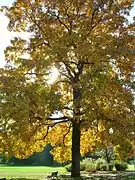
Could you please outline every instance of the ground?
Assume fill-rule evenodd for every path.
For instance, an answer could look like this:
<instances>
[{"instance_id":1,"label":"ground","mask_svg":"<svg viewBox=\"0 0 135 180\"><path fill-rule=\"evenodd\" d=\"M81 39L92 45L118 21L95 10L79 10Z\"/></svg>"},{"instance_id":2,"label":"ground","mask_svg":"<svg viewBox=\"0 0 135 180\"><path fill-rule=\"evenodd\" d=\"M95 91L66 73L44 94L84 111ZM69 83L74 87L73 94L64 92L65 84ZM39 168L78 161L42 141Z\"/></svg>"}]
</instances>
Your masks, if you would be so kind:
<instances>
[{"instance_id":1,"label":"ground","mask_svg":"<svg viewBox=\"0 0 135 180\"><path fill-rule=\"evenodd\" d=\"M54 167L36 166L14 166L0 165L0 178L1 178L5 177L9 179L15 178L19 178L36 179L40 179L45 180L47 176L51 174L51 172L53 172L58 171L61 176L66 177L63 179L69 179L70 174L67 173L64 167ZM135 173L132 171L134 171L134 167L133 165L129 165L128 168L128 172L125 173L125 172L118 173L114 172L115 173L109 172L111 173L105 172L100 172L92 174L82 173L83 179L87 179L95 177L96 179L101 180L105 179L106 180L115 179L115 178L119 180L119 176L120 177L124 176L125 177L121 179L124 180L135 180ZM130 175L130 178L128 178L126 177ZM130 172L131 171L133 172Z\"/></svg>"},{"instance_id":2,"label":"ground","mask_svg":"<svg viewBox=\"0 0 135 180\"><path fill-rule=\"evenodd\" d=\"M54 167L38 166L13 166L1 165L0 168L0 178L6 177L7 178L26 178L33 179L31 178L38 179L42 179L46 176L51 174L51 172L53 172L58 171L60 175L61 174L66 173L66 171L64 167Z\"/></svg>"}]
</instances>

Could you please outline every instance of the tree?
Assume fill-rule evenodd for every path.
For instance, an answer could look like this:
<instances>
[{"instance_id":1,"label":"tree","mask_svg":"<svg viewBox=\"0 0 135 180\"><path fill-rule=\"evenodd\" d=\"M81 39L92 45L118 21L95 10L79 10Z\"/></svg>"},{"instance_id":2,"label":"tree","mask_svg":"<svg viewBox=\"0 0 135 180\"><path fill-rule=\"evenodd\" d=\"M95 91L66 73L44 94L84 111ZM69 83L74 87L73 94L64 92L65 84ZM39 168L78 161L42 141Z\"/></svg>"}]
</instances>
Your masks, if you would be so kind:
<instances>
[{"instance_id":1,"label":"tree","mask_svg":"<svg viewBox=\"0 0 135 180\"><path fill-rule=\"evenodd\" d=\"M19 159L17 158L12 156L9 160L8 162L9 164L20 165L36 165L41 166L43 165L48 166L52 166L53 164L53 158L51 154L50 155L50 150L53 148L48 144L44 149L42 152L39 152L35 153L26 159Z\"/></svg>"},{"instance_id":2,"label":"tree","mask_svg":"<svg viewBox=\"0 0 135 180\"><path fill-rule=\"evenodd\" d=\"M121 144L114 147L114 151L116 156L116 159L126 161L128 159L129 155L129 154L132 150L132 146L131 142L125 140L125 142L124 140Z\"/></svg>"},{"instance_id":3,"label":"tree","mask_svg":"<svg viewBox=\"0 0 135 180\"><path fill-rule=\"evenodd\" d=\"M133 1L87 0L37 0L33 1L29 0L16 0L10 8L4 7L5 13L10 20L8 28L12 31L23 31L29 33L29 39L16 38L11 41L11 46L7 47L5 54L7 64L5 68L1 70L1 123L6 124L1 131L1 137L5 133L10 139L10 149L18 156L24 157L42 148L49 142L54 146L54 154L59 155L64 159L72 159L72 169L71 176L74 177L80 176L80 146L82 154L95 148L98 141L104 141L104 131L115 140L119 136L129 136L134 130L134 111L132 91L132 87L134 67L135 51L134 23L129 23L126 17L129 13L133 5ZM52 84L47 83L51 72L52 67L57 67L59 74L56 81ZM113 129L112 135L108 132ZM91 141L91 136L95 139ZM72 149L70 149L72 140ZM56 116L57 113L61 116ZM71 155L66 155L72 152Z\"/></svg>"}]
</instances>

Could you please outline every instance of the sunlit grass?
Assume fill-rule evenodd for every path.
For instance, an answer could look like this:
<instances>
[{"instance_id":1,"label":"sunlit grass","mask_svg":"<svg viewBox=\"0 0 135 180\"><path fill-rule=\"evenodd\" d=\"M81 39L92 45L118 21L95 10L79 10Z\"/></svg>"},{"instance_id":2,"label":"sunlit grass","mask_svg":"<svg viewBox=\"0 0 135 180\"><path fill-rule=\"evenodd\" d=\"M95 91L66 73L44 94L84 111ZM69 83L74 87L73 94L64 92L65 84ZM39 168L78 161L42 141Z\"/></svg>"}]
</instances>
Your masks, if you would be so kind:
<instances>
[{"instance_id":1,"label":"sunlit grass","mask_svg":"<svg viewBox=\"0 0 135 180\"><path fill-rule=\"evenodd\" d=\"M39 173L44 172L42 173L47 172L52 172L57 170L57 171L61 172L65 172L65 168L63 167L55 167L41 166L0 166L0 173L3 172L25 172L23 173L27 172L31 173L29 172L37 172Z\"/></svg>"},{"instance_id":2,"label":"sunlit grass","mask_svg":"<svg viewBox=\"0 0 135 180\"><path fill-rule=\"evenodd\" d=\"M0 178L6 177L7 178L21 178L38 179L43 179L52 172L58 171L59 174L62 174L66 172L65 168L63 167L55 167L39 166L8 166L0 165Z\"/></svg>"},{"instance_id":3,"label":"sunlit grass","mask_svg":"<svg viewBox=\"0 0 135 180\"><path fill-rule=\"evenodd\" d=\"M0 165L0 178L4 178L4 177L8 179L17 178L35 179L46 179L47 176L51 174L51 172L59 171L57 172L60 174L64 174L66 173L66 169L63 167L55 167L39 166L12 166L4 165ZM126 170L130 171L134 171L134 165L128 165L128 169Z\"/></svg>"}]
</instances>

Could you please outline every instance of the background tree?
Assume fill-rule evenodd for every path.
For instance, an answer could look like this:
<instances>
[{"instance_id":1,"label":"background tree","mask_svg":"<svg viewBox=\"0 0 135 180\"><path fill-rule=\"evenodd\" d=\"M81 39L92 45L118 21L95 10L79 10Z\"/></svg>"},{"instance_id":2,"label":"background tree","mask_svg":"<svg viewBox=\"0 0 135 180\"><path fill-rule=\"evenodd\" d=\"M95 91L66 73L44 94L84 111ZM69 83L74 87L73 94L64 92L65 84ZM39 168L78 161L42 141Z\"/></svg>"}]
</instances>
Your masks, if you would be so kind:
<instances>
[{"instance_id":1,"label":"background tree","mask_svg":"<svg viewBox=\"0 0 135 180\"><path fill-rule=\"evenodd\" d=\"M134 115L132 91L133 73L135 51L134 23L130 24L126 18L129 13L133 5L133 1L93 0L37 0L33 1L29 0L16 0L10 8L5 7L5 13L10 20L8 28L12 31L23 31L27 32L31 35L28 40L17 38L11 41L11 45L5 51L5 55L7 64L1 72L1 103L0 108L1 124L4 124L1 133L2 138L4 133L11 139L9 149L18 156L25 157L32 153L41 149L50 141L57 150L53 154L61 153L62 158L69 157L65 154L71 152L72 166L72 170L71 174L73 177L80 176L80 152L85 152L91 149L91 137L95 138L102 134L99 130L99 125L103 124L104 131L108 134L110 129L113 129L112 137L125 136L129 137L134 130ZM53 84L49 84L48 82L52 67L57 67L59 74L57 79ZM80 141L83 141L80 151ZM56 113L60 113L59 117L55 116ZM105 140L99 136L100 141ZM88 148L83 148L83 142L86 147ZM72 148L70 149L72 140Z\"/></svg>"},{"instance_id":2,"label":"background tree","mask_svg":"<svg viewBox=\"0 0 135 180\"><path fill-rule=\"evenodd\" d=\"M132 150L132 146L131 142L130 142L126 140L127 141L124 141L120 144L114 147L114 151L116 156L116 159L125 161L129 158L129 154Z\"/></svg>"},{"instance_id":3,"label":"background tree","mask_svg":"<svg viewBox=\"0 0 135 180\"><path fill-rule=\"evenodd\" d=\"M54 157L50 154L50 150L53 148L48 144L44 149L42 152L39 152L35 153L29 157L25 159L19 159L13 156L9 159L8 163L10 164L19 165L29 165L44 166L42 165L46 166L50 166L54 165L53 158Z\"/></svg>"}]
</instances>

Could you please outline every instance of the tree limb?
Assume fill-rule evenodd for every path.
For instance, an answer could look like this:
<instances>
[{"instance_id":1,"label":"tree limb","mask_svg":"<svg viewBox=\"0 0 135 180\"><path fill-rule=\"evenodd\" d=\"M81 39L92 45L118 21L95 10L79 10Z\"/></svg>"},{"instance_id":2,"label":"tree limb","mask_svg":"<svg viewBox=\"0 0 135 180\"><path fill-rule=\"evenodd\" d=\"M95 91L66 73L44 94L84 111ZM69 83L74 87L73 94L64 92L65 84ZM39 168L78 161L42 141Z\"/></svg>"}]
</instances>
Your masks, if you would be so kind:
<instances>
[{"instance_id":1,"label":"tree limb","mask_svg":"<svg viewBox=\"0 0 135 180\"><path fill-rule=\"evenodd\" d=\"M64 117L51 117L46 119L48 120L52 120L52 121L56 120L57 121L62 120L66 120L70 121L70 118L66 116L62 116Z\"/></svg>"},{"instance_id":2,"label":"tree limb","mask_svg":"<svg viewBox=\"0 0 135 180\"><path fill-rule=\"evenodd\" d=\"M72 123L70 123L69 127L66 133L64 134L63 139L63 145L65 145L65 139L66 137L69 133L72 126Z\"/></svg>"}]
</instances>

